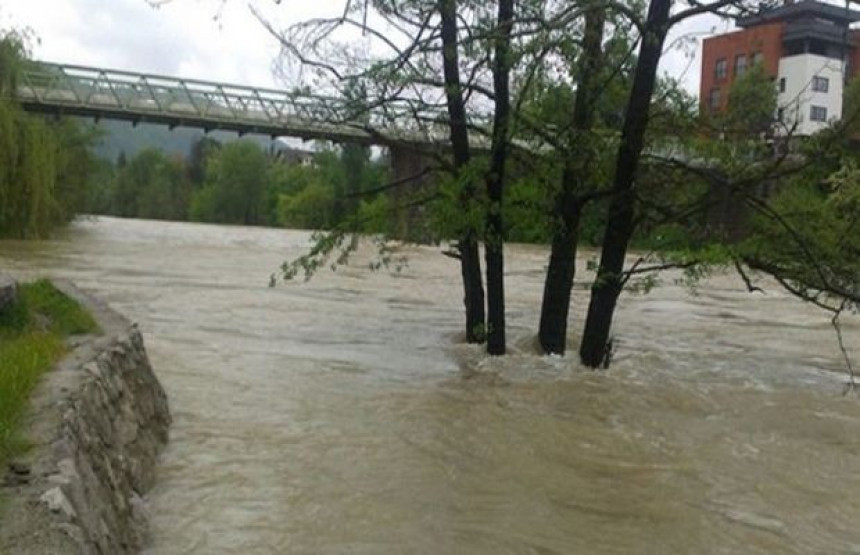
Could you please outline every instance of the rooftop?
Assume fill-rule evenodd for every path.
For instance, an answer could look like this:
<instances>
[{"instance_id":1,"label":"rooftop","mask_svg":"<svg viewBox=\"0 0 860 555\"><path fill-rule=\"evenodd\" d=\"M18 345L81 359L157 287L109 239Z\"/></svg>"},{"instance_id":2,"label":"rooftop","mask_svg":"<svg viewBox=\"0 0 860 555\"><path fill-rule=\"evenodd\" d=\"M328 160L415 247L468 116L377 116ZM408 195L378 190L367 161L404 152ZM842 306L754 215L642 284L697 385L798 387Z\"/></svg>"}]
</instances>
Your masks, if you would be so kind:
<instances>
[{"instance_id":1,"label":"rooftop","mask_svg":"<svg viewBox=\"0 0 860 555\"><path fill-rule=\"evenodd\" d=\"M847 25L854 22L860 21L860 11L853 10L835 5L812 0L800 0L802 1L761 7L758 13L743 17L739 17L736 21L737 27L746 28L776 21L806 19L816 19L827 20L843 25Z\"/></svg>"}]
</instances>

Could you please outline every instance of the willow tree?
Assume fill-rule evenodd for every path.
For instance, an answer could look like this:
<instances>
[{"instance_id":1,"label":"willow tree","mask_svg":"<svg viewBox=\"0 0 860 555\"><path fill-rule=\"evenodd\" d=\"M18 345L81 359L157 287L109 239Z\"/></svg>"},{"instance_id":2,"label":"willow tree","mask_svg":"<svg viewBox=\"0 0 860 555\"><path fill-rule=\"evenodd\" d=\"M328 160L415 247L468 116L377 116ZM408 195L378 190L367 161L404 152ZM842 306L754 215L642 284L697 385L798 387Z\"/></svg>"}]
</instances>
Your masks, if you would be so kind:
<instances>
[{"instance_id":1,"label":"willow tree","mask_svg":"<svg viewBox=\"0 0 860 555\"><path fill-rule=\"evenodd\" d=\"M14 33L8 33L0 37L0 235L24 238L41 237L46 235L59 218L59 209L54 196L57 146L50 131L43 121L26 115L15 100L20 73L26 62L26 52L22 38Z\"/></svg>"},{"instance_id":2,"label":"willow tree","mask_svg":"<svg viewBox=\"0 0 860 555\"><path fill-rule=\"evenodd\" d=\"M51 120L24 112L16 99L22 73L30 63L25 37L13 31L4 33L0 30L0 236L36 238L47 236L54 227L68 222L90 202L90 178L96 167L90 149L98 136L92 129L70 119Z\"/></svg>"}]
</instances>

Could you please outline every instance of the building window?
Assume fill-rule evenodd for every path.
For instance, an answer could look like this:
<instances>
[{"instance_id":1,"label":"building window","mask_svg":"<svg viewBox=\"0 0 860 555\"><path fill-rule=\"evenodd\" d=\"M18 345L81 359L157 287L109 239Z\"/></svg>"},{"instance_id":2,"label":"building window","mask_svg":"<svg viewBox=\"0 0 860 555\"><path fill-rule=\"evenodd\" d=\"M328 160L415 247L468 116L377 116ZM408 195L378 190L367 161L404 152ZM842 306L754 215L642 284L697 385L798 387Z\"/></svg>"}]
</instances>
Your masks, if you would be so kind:
<instances>
[{"instance_id":1,"label":"building window","mask_svg":"<svg viewBox=\"0 0 860 555\"><path fill-rule=\"evenodd\" d=\"M747 59L745 55L742 54L735 57L734 68L735 76L741 76L746 71L747 63Z\"/></svg>"},{"instance_id":2,"label":"building window","mask_svg":"<svg viewBox=\"0 0 860 555\"><path fill-rule=\"evenodd\" d=\"M723 58L716 60L715 71L715 78L718 80L725 79L727 76L727 60Z\"/></svg>"},{"instance_id":3,"label":"building window","mask_svg":"<svg viewBox=\"0 0 860 555\"><path fill-rule=\"evenodd\" d=\"M712 88L709 93L708 102L709 107L713 110L720 109L720 88Z\"/></svg>"},{"instance_id":4,"label":"building window","mask_svg":"<svg viewBox=\"0 0 860 555\"><path fill-rule=\"evenodd\" d=\"M752 56L752 64L754 65L763 64L764 62L764 58L762 52L754 52Z\"/></svg>"},{"instance_id":5,"label":"building window","mask_svg":"<svg viewBox=\"0 0 860 555\"><path fill-rule=\"evenodd\" d=\"M785 114L784 112L784 108L781 107L777 109L777 121L781 123L784 122L784 118Z\"/></svg>"},{"instance_id":6,"label":"building window","mask_svg":"<svg viewBox=\"0 0 860 555\"><path fill-rule=\"evenodd\" d=\"M786 80L784 77L779 79L779 92L783 94L786 90Z\"/></svg>"},{"instance_id":7,"label":"building window","mask_svg":"<svg viewBox=\"0 0 860 555\"><path fill-rule=\"evenodd\" d=\"M827 111L826 107L812 105L810 111L810 121L825 122L827 121Z\"/></svg>"},{"instance_id":8,"label":"building window","mask_svg":"<svg viewBox=\"0 0 860 555\"><path fill-rule=\"evenodd\" d=\"M820 92L827 93L829 90L829 79L824 77L814 76L812 79L812 90L815 92Z\"/></svg>"}]
</instances>

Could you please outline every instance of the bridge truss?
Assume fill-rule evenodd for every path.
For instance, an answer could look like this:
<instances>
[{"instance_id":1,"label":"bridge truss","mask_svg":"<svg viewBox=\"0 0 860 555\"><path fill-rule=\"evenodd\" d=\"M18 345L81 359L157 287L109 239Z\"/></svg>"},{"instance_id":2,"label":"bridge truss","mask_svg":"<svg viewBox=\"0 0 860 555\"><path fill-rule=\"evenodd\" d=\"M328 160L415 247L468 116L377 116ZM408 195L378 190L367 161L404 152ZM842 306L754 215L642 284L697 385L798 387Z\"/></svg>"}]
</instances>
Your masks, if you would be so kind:
<instances>
[{"instance_id":1,"label":"bridge truss","mask_svg":"<svg viewBox=\"0 0 860 555\"><path fill-rule=\"evenodd\" d=\"M444 113L405 101L386 105L383 110L371 112L345 99L204 81L62 64L35 62L25 68L18 86L18 99L27 111L55 114L162 124L172 127L182 126L197 127L207 131L218 130L252 133L368 144L423 144L444 142Z\"/></svg>"}]
</instances>

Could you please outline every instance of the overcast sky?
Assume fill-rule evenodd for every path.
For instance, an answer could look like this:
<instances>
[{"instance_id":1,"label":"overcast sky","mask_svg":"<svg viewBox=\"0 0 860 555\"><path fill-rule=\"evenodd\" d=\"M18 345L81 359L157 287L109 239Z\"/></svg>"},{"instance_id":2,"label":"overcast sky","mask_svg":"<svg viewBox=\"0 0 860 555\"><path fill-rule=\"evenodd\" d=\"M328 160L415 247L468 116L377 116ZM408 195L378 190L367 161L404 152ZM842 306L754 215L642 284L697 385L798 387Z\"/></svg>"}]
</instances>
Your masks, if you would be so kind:
<instances>
[{"instance_id":1,"label":"overcast sky","mask_svg":"<svg viewBox=\"0 0 860 555\"><path fill-rule=\"evenodd\" d=\"M155 9L144 0L3 0L0 4L0 28L28 28L38 40L32 45L34 57L41 60L160 74L266 87L290 88L294 85L275 78L272 69L278 50L277 43L251 14L248 0L202 0L173 0ZM731 26L710 15L686 23L674 31L675 38L682 35L698 38L697 42L682 49L670 48L664 58L662 70L681 79L692 93L698 91L700 39L715 29L721 32ZM273 0L250 0L254 6L280 27L314 16L331 15L342 11L343 0L283 0L278 4ZM688 71L690 51L696 55Z\"/></svg>"}]
</instances>

